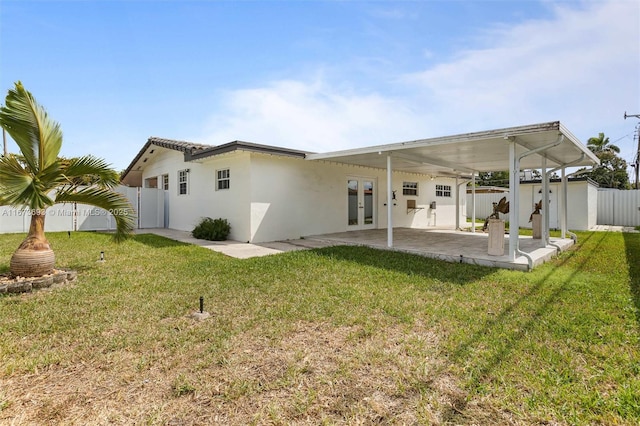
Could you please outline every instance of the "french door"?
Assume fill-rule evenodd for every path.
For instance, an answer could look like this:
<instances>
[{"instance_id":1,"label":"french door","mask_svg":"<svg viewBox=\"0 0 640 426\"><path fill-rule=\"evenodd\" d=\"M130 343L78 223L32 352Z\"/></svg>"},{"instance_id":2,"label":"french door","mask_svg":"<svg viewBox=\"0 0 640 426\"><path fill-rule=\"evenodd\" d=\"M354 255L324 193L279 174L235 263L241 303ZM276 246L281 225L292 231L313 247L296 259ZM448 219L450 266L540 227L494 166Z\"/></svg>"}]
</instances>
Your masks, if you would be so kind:
<instances>
[{"instance_id":1,"label":"french door","mask_svg":"<svg viewBox=\"0 0 640 426\"><path fill-rule=\"evenodd\" d=\"M347 227L349 230L372 229L376 227L376 205L377 191L375 179L370 178L350 177L347 180L347 196L348 208Z\"/></svg>"}]
</instances>

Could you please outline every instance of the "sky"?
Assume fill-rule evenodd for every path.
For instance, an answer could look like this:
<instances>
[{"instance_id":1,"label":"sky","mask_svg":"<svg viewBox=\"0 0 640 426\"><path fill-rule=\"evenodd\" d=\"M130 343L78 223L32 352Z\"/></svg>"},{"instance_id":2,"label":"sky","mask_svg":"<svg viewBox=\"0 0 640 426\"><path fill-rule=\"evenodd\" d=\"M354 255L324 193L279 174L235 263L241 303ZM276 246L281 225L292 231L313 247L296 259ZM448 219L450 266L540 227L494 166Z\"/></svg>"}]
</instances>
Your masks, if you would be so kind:
<instances>
[{"instance_id":1,"label":"sky","mask_svg":"<svg viewBox=\"0 0 640 426\"><path fill-rule=\"evenodd\" d=\"M16 81L21 81L63 129L64 139L61 155L71 157L90 154L103 158L119 171L126 168L150 136L217 145L238 140L317 152L324 152L560 120L582 143L601 132L622 149L620 156L631 163L638 149L634 135L639 118L623 118L624 113L640 115L640 3L636 0L568 1L499 0L351 1L347 0L197 1L146 0L112 1L0 0L0 104ZM10 140L9 151L18 151Z\"/></svg>"}]
</instances>

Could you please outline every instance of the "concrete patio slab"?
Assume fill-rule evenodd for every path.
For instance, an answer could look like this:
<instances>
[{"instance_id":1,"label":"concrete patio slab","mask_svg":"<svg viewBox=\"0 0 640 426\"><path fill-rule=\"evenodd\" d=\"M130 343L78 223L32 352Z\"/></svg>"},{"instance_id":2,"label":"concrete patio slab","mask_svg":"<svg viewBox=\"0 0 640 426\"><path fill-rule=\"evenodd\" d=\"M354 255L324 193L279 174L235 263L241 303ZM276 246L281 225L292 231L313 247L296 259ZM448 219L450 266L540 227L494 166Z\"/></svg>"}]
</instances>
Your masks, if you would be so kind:
<instances>
[{"instance_id":1,"label":"concrete patio slab","mask_svg":"<svg viewBox=\"0 0 640 426\"><path fill-rule=\"evenodd\" d=\"M382 229L346 232L306 237L310 239L343 244L361 245L416 254L449 262L466 263L517 270L529 270L528 259L524 256L517 256L514 262L510 260L507 253L508 247L508 234L505 234L505 247L503 256L492 256L488 254L488 234L480 232L473 233L464 231L398 228L394 228L393 239L393 248L387 247L387 229ZM520 250L528 254L533 260L533 268L549 260L561 251L568 249L574 242L570 239L551 238L548 246L544 247L541 240L526 236L520 236L519 241Z\"/></svg>"},{"instance_id":2,"label":"concrete patio slab","mask_svg":"<svg viewBox=\"0 0 640 426\"><path fill-rule=\"evenodd\" d=\"M438 229L424 229L394 228L394 248L387 247L387 230L383 229L356 231L310 236L302 239L253 244L234 241L210 241L193 238L189 232L163 228L137 229L138 234L151 233L178 241L203 247L235 258L244 259L281 253L290 251L310 249L339 245L357 245L409 253L456 263L466 263L525 271L530 268L526 256L519 256L511 262L507 254L508 234L505 234L505 250L503 256L489 256L488 251L488 234ZM561 251L568 249L574 242L570 239L550 238L550 245L543 247L541 240L522 235L519 240L520 250L528 254L533 260L533 268L549 260Z\"/></svg>"}]
</instances>

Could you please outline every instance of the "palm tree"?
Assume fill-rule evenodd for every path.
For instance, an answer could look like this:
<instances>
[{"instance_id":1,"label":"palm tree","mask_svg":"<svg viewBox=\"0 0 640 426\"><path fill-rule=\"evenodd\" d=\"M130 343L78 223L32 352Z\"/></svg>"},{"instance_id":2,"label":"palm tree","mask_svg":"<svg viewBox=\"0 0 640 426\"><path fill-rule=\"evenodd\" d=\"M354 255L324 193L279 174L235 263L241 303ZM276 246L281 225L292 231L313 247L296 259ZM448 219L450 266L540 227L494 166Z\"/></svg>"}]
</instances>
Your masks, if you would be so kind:
<instances>
[{"instance_id":1,"label":"palm tree","mask_svg":"<svg viewBox=\"0 0 640 426\"><path fill-rule=\"evenodd\" d=\"M587 146L592 152L597 153L610 152L616 153L620 153L620 148L615 145L610 143L608 137L605 137L604 133L600 132L598 137L592 137L588 139Z\"/></svg>"},{"instance_id":2,"label":"palm tree","mask_svg":"<svg viewBox=\"0 0 640 426\"><path fill-rule=\"evenodd\" d=\"M629 184L626 161L618 156L621 148L609 142L609 138L605 137L604 133L599 133L597 137L592 137L588 139L587 146L600 160L601 164L590 172L587 176L594 180L602 187L610 188L627 189Z\"/></svg>"},{"instance_id":3,"label":"palm tree","mask_svg":"<svg viewBox=\"0 0 640 426\"><path fill-rule=\"evenodd\" d=\"M102 208L113 213L116 223L115 241L121 241L132 233L135 220L131 206L124 196L112 190L119 182L118 174L103 160L90 155L68 160L59 157L62 141L62 133L58 123L49 118L45 110L23 86L21 82L17 82L14 89L9 89L4 106L0 106L0 126L6 130L19 147L21 155L7 155L0 158L0 205L29 210L31 214L30 228L26 238L14 253L10 262L10 273L14 276L38 276L51 273L54 267L55 256L44 233L46 209L57 203L78 202ZM91 176L93 185L83 186L84 176Z\"/></svg>"}]
</instances>

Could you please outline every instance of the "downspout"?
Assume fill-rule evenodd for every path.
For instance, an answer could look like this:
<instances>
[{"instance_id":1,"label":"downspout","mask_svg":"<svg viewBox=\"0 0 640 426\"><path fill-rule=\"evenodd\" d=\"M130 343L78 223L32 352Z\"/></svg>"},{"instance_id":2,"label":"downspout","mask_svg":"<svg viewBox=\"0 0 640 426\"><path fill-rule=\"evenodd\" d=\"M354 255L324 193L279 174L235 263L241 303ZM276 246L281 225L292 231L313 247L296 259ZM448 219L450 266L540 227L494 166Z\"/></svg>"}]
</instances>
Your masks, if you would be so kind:
<instances>
[{"instance_id":1,"label":"downspout","mask_svg":"<svg viewBox=\"0 0 640 426\"><path fill-rule=\"evenodd\" d=\"M460 190L459 177L457 174L455 179L456 183L456 213L455 211L456 217L456 221L455 219L456 226L456 230L460 230Z\"/></svg>"},{"instance_id":2,"label":"downspout","mask_svg":"<svg viewBox=\"0 0 640 426\"><path fill-rule=\"evenodd\" d=\"M573 175L579 172L575 172L567 176L565 175L566 171L566 167L570 167L584 160L585 156L584 151L578 159L550 170L547 173L550 179L551 174L561 169L562 204L561 205L562 210L561 219L561 237L563 240L566 236L568 224L568 192L567 177ZM576 234L569 232L569 234L574 241L577 242L577 238ZM580 173L584 173L581 170Z\"/></svg>"},{"instance_id":3,"label":"downspout","mask_svg":"<svg viewBox=\"0 0 640 426\"><path fill-rule=\"evenodd\" d=\"M543 195L543 206L545 206L543 210L544 214L543 216L544 220L543 239L544 243L543 247L551 246L555 248L557 253L561 253L561 247L556 244L550 243L550 211L549 188L549 179L551 171L546 171L546 157L543 157L543 166L542 173L543 183L542 187Z\"/></svg>"},{"instance_id":4,"label":"downspout","mask_svg":"<svg viewBox=\"0 0 640 426\"><path fill-rule=\"evenodd\" d=\"M393 226L392 207L393 203L392 196L392 167L391 152L387 156L387 246L392 249L393 245Z\"/></svg>"},{"instance_id":5,"label":"downspout","mask_svg":"<svg viewBox=\"0 0 640 426\"><path fill-rule=\"evenodd\" d=\"M476 232L476 179L475 181L476 176L475 171L472 175L472 223L471 232L474 233Z\"/></svg>"},{"instance_id":6,"label":"downspout","mask_svg":"<svg viewBox=\"0 0 640 426\"><path fill-rule=\"evenodd\" d=\"M561 218L561 238L565 240L568 229L568 185L566 173L566 167L562 167L561 174L562 200L562 208L563 210ZM574 244L576 241L574 239Z\"/></svg>"},{"instance_id":7,"label":"downspout","mask_svg":"<svg viewBox=\"0 0 640 426\"><path fill-rule=\"evenodd\" d=\"M510 161L512 168L510 172L510 223L509 254L512 261L515 260L515 255L520 255L525 257L528 261L529 270L533 269L533 260L531 256L519 249L519 186L518 175L520 167L520 163L521 159L527 156L542 152L561 144L564 140L564 135L561 134L555 142L546 145L526 152L516 156L515 147L516 144L515 137L507 137L511 140L510 153Z\"/></svg>"},{"instance_id":8,"label":"downspout","mask_svg":"<svg viewBox=\"0 0 640 426\"><path fill-rule=\"evenodd\" d=\"M549 217L549 204L549 191L548 176L546 168L547 168L547 159L543 155L541 168L542 180L542 185L541 187L543 204L543 215L542 238L543 248L549 244L549 228L550 224Z\"/></svg>"}]
</instances>

